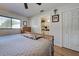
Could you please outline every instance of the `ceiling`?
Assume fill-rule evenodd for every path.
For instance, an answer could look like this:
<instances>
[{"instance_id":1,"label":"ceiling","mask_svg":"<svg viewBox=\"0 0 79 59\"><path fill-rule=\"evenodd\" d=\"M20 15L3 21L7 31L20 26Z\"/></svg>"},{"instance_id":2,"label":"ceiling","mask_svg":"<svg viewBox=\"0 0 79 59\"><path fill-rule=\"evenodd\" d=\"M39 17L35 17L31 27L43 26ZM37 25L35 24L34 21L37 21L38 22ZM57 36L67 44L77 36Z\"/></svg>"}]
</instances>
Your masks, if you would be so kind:
<instances>
[{"instance_id":1,"label":"ceiling","mask_svg":"<svg viewBox=\"0 0 79 59\"><path fill-rule=\"evenodd\" d=\"M25 9L24 4L22 3L0 3L0 9L11 12L15 13L19 15L27 17L31 17L40 13L40 10L48 11L52 9L54 9L65 5L69 5L68 4L60 3L42 3L42 5L40 5L40 6L34 3L28 3L28 9Z\"/></svg>"}]
</instances>

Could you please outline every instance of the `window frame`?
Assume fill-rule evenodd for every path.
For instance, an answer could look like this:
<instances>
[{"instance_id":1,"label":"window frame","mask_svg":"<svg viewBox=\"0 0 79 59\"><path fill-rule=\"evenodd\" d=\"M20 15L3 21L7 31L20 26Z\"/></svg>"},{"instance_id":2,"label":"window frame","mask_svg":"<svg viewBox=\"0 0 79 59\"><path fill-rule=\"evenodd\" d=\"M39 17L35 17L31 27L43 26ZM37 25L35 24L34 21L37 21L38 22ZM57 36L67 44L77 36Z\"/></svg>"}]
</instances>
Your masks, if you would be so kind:
<instances>
[{"instance_id":1,"label":"window frame","mask_svg":"<svg viewBox=\"0 0 79 59\"><path fill-rule=\"evenodd\" d=\"M7 16L1 15L0 16L3 17L10 18L11 20L11 28L0 28L1 29L20 29L21 27L21 20L17 18ZM12 28L12 19L15 19L20 20L20 28Z\"/></svg>"}]
</instances>

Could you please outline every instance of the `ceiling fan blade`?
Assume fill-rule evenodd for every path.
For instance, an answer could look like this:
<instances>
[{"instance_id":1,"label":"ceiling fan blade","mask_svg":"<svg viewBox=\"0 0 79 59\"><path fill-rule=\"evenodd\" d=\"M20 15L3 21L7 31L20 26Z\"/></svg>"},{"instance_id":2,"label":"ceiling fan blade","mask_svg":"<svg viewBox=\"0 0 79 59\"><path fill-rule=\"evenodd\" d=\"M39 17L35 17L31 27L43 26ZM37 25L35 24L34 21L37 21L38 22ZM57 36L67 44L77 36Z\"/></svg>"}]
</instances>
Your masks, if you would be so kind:
<instances>
[{"instance_id":1,"label":"ceiling fan blade","mask_svg":"<svg viewBox=\"0 0 79 59\"><path fill-rule=\"evenodd\" d=\"M37 3L35 4L41 5L43 3Z\"/></svg>"},{"instance_id":2,"label":"ceiling fan blade","mask_svg":"<svg viewBox=\"0 0 79 59\"><path fill-rule=\"evenodd\" d=\"M28 9L28 7L27 3L24 3L25 9Z\"/></svg>"}]
</instances>

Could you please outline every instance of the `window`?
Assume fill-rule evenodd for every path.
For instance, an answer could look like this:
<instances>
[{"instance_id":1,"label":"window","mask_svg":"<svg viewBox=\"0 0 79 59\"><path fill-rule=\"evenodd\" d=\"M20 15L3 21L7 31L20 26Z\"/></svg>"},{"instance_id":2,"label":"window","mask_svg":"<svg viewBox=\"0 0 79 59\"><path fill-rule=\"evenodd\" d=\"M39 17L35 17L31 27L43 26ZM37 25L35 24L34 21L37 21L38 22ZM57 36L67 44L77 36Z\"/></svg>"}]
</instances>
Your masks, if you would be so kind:
<instances>
[{"instance_id":1,"label":"window","mask_svg":"<svg viewBox=\"0 0 79 59\"><path fill-rule=\"evenodd\" d=\"M0 28L11 28L11 18L1 17L0 15Z\"/></svg>"},{"instance_id":2,"label":"window","mask_svg":"<svg viewBox=\"0 0 79 59\"><path fill-rule=\"evenodd\" d=\"M12 18L10 17L0 16L0 28L20 28L20 20L18 19Z\"/></svg>"},{"instance_id":3,"label":"window","mask_svg":"<svg viewBox=\"0 0 79 59\"><path fill-rule=\"evenodd\" d=\"M20 20L14 19L12 19L12 28L20 28Z\"/></svg>"}]
</instances>

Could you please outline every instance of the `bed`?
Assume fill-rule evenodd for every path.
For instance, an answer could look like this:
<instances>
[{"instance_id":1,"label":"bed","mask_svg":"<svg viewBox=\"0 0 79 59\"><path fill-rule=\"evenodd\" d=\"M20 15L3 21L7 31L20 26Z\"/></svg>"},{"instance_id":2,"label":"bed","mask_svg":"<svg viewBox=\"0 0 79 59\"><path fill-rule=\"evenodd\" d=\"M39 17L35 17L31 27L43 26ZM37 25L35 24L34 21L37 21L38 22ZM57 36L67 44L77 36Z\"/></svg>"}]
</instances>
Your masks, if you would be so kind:
<instances>
[{"instance_id":1,"label":"bed","mask_svg":"<svg viewBox=\"0 0 79 59\"><path fill-rule=\"evenodd\" d=\"M16 34L14 35L10 35L0 36L0 56L48 56L53 55L51 53L53 49L51 49L52 44L52 40L48 40L44 38L41 38L37 40L30 39L26 37L23 36L23 34ZM26 33L26 35L27 35L27 34ZM47 36L46 35L46 37L47 37Z\"/></svg>"}]
</instances>

